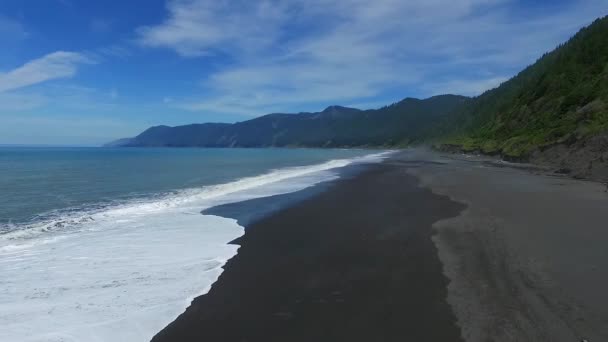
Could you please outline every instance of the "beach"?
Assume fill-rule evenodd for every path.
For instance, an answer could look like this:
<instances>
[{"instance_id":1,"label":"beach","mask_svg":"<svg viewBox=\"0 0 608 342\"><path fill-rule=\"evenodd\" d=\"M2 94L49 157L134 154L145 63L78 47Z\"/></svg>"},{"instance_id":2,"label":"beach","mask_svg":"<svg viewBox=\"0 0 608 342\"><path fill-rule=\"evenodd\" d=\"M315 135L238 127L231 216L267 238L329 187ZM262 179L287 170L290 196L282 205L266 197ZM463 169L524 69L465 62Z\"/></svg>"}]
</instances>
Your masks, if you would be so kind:
<instances>
[{"instance_id":1,"label":"beach","mask_svg":"<svg viewBox=\"0 0 608 342\"><path fill-rule=\"evenodd\" d=\"M238 254L226 263L225 270L207 294L196 298L185 312L156 336L153 341L553 341L607 340L608 314L605 292L608 283L606 250L608 213L605 209L608 198L601 184L547 175L546 170L524 165L512 165L490 159L438 154L423 150L406 150L381 163L367 165L354 175L334 181L317 193L247 224L245 235L233 242L240 246Z\"/></svg>"},{"instance_id":2,"label":"beach","mask_svg":"<svg viewBox=\"0 0 608 342\"><path fill-rule=\"evenodd\" d=\"M155 337L154 341L402 341L404 337L421 341L460 341L460 332L446 300L447 279L443 275L435 247L431 239L431 225L438 220L458 215L464 206L419 187L417 179L407 174L401 164L383 163L371 165L354 177L338 181L325 191L260 220L248 227L246 234L235 242L241 246L237 254L225 266L225 270L207 294L196 299L184 314Z\"/></svg>"},{"instance_id":3,"label":"beach","mask_svg":"<svg viewBox=\"0 0 608 342\"><path fill-rule=\"evenodd\" d=\"M468 206L461 215L434 223L434 237L445 272L449 279L448 299L457 317L465 339L471 341L608 341L608 251L605 246L608 241L608 196L604 184L573 179L549 173L547 169L532 165L507 163L494 159L461 155L434 156L441 164L428 164L408 169L409 173L417 176L423 186ZM427 153L421 152L409 158L429 158Z\"/></svg>"}]
</instances>

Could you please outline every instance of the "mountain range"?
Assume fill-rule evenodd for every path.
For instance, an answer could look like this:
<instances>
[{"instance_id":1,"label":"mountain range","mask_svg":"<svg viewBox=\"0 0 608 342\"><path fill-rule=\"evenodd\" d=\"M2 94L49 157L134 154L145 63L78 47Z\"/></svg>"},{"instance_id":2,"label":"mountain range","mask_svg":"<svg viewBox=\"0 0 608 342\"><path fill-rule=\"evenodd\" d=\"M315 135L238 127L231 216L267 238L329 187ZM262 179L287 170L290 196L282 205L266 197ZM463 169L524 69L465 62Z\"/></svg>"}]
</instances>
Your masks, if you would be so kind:
<instances>
[{"instance_id":1,"label":"mountain range","mask_svg":"<svg viewBox=\"0 0 608 342\"><path fill-rule=\"evenodd\" d=\"M125 146L159 146L182 147L186 146L207 147L340 147L367 146L388 146L405 145L430 133L433 127L447 115L468 101L467 97L451 95L442 95L423 100L408 98L389 106L374 110L362 110L338 106L331 106L320 112L292 114L275 113L233 124L215 123L194 124L174 127L162 126L151 127L133 139L123 139L111 144Z\"/></svg>"},{"instance_id":2,"label":"mountain range","mask_svg":"<svg viewBox=\"0 0 608 342\"><path fill-rule=\"evenodd\" d=\"M195 124L175 127L161 126L151 127L134 138L124 139L108 144L114 146L159 147L164 146L183 147L397 147L427 143L444 150L471 152L499 155L509 160L534 162L549 165L562 172L577 177L608 179L608 17L603 17L582 29L568 41L540 58L532 65L498 87L473 98L455 95L442 95L424 99L407 98L399 102L374 110L361 110L333 105L320 112L291 114L276 113L233 124L219 123Z\"/></svg>"}]
</instances>

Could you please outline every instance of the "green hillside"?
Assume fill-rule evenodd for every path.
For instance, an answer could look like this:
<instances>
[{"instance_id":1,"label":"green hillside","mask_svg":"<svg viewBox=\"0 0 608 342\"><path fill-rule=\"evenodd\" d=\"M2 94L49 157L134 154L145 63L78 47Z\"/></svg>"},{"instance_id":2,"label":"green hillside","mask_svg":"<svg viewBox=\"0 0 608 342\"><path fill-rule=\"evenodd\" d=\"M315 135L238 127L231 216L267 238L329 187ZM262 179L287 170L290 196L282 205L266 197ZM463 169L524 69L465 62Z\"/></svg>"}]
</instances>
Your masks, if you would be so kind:
<instances>
[{"instance_id":1,"label":"green hillside","mask_svg":"<svg viewBox=\"0 0 608 342\"><path fill-rule=\"evenodd\" d=\"M479 150L485 153L501 154L508 157L525 159L532 151L540 147L563 142L571 143L607 130L608 126L608 16L583 29L567 42L541 58L537 62L497 88L487 92L469 102L466 106L447 121L438 130L441 142L461 147L465 150Z\"/></svg>"}]
</instances>

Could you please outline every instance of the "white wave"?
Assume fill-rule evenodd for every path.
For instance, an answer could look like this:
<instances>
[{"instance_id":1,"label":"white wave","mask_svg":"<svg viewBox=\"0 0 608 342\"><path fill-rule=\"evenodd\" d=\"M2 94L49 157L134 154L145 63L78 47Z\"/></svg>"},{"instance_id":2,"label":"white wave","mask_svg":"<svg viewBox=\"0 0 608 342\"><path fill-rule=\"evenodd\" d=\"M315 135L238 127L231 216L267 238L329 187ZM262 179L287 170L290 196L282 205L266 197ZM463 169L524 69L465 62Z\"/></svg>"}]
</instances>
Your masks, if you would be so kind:
<instances>
[{"instance_id":1,"label":"white wave","mask_svg":"<svg viewBox=\"0 0 608 342\"><path fill-rule=\"evenodd\" d=\"M208 203L224 196L288 179L300 177L305 175L346 166L353 163L362 163L379 161L387 157L393 151L387 151L349 159L338 159L315 165L283 168L271 171L265 174L243 178L228 183L181 190L176 193L163 195L153 199L140 199L99 208L89 209L70 208L67 210L48 213L46 219L37 220L31 223L17 225L13 223L0 224L0 232L5 232L0 235L0 250L2 250L2 240L12 240L36 237L43 233L85 229L89 226L97 226L93 222L106 219L121 220L121 217L129 217L133 215L143 215L198 202L199 205L218 205L214 203Z\"/></svg>"},{"instance_id":2,"label":"white wave","mask_svg":"<svg viewBox=\"0 0 608 342\"><path fill-rule=\"evenodd\" d=\"M358 158L335 160L316 165L278 169L262 175L244 178L229 183L186 190L151 200L125 203L106 208L93 209L76 214L74 210L66 215L20 227L13 227L11 232L0 235L0 342L147 341L174 319L188 306L192 298L207 292L222 271L222 265L236 253L238 247L227 243L243 234L244 230L235 220L211 215L201 215L200 211L215 205L291 192L337 177L334 169L354 163L379 161L387 156L386 152Z\"/></svg>"}]
</instances>

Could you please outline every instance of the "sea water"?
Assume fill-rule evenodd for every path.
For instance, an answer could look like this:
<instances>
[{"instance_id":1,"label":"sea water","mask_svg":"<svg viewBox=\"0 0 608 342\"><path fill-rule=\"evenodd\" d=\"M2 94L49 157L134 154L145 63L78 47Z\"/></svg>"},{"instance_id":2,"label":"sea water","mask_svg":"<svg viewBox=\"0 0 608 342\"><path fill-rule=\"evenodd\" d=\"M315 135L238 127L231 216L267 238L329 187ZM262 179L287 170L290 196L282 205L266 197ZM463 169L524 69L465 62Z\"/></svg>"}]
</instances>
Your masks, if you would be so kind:
<instances>
[{"instance_id":1,"label":"sea water","mask_svg":"<svg viewBox=\"0 0 608 342\"><path fill-rule=\"evenodd\" d=\"M219 276L226 261L236 254L239 246L228 244L245 232L233 219L201 214L201 210L218 205L297 191L338 177L337 169L353 163L377 162L387 156L387 152L360 150L316 149L210 149L52 148L0 147L0 342L40 341L147 341L184 311L194 297L206 293Z\"/></svg>"}]
</instances>

